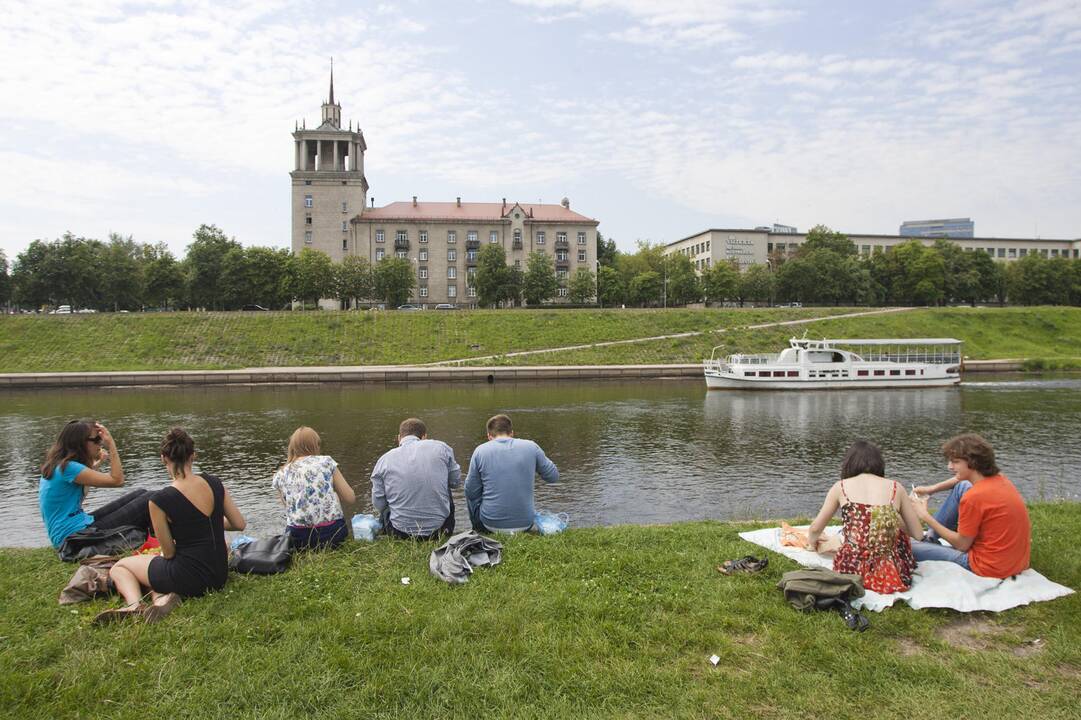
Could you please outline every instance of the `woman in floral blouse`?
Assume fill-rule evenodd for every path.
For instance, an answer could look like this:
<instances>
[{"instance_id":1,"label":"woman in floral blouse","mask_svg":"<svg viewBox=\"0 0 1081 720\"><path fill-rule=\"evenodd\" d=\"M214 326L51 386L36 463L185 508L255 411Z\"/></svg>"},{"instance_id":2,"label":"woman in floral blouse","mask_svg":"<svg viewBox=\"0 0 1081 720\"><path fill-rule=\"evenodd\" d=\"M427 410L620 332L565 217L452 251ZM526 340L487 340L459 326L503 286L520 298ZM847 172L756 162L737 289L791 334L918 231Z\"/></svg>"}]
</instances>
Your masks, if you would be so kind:
<instances>
[{"instance_id":1,"label":"woman in floral blouse","mask_svg":"<svg viewBox=\"0 0 1081 720\"><path fill-rule=\"evenodd\" d=\"M289 442L287 461L274 475L272 486L278 493L286 512L286 522L295 548L338 547L348 536L342 506L355 502L355 494L344 478L333 458L320 454L320 436L311 427L300 427L292 435Z\"/></svg>"}]
</instances>

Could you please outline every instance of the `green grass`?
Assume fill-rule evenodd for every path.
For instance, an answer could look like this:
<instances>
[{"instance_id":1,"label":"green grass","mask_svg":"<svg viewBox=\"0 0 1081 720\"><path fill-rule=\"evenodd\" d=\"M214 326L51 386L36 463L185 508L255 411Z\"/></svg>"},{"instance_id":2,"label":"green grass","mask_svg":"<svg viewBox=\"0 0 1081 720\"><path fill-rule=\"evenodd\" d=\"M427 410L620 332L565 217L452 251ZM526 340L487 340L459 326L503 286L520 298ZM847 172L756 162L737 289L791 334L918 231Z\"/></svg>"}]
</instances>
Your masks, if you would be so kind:
<instances>
[{"instance_id":1,"label":"green grass","mask_svg":"<svg viewBox=\"0 0 1081 720\"><path fill-rule=\"evenodd\" d=\"M349 544L339 552L301 556L287 574L266 578L233 577L224 591L185 603L161 624L93 627L89 620L110 603L97 601L64 609L55 597L73 570L47 550L0 550L0 715L6 718L87 718L506 717L885 718L908 717L995 718L1077 718L1077 691L1081 674L1081 595L996 614L962 615L948 611L914 611L902 605L872 616L867 633L851 634L835 614L799 614L786 605L774 584L795 563L775 554L767 571L757 576L722 578L713 567L722 560L760 550L736 538L749 524L702 522L668 526L573 529L560 536L507 538L503 566L480 570L466 586L450 587L428 575L425 562L432 545L383 540L374 544ZM1076 551L1081 505L1055 503L1033 505L1033 567L1059 583L1081 587L1081 555Z\"/></svg>"},{"instance_id":2,"label":"green grass","mask_svg":"<svg viewBox=\"0 0 1081 720\"><path fill-rule=\"evenodd\" d=\"M1048 368L1067 369L1081 364L1081 308L1042 307L920 310L842 320L825 320L801 326L748 330L749 325L846 313L847 308L663 310L605 310L247 313L188 313L62 316L0 317L0 372L195 369L290 366L408 364L501 355L512 352L702 331L706 335L598 348L476 361L485 364L630 364L699 362L714 346L724 342L724 353L775 351L785 346L789 337L807 330L809 337L956 337L965 341L965 354L974 359L1024 358Z\"/></svg>"}]
</instances>

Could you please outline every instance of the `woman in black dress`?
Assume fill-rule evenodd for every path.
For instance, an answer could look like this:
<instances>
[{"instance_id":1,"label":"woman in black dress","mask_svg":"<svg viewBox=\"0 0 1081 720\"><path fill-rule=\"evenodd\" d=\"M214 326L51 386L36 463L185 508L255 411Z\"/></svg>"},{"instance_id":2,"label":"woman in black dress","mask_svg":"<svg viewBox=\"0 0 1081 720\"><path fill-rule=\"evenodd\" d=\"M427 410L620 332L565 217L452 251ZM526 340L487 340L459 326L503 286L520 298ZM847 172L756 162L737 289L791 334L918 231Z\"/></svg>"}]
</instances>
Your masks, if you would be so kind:
<instances>
[{"instance_id":1,"label":"woman in black dress","mask_svg":"<svg viewBox=\"0 0 1081 720\"><path fill-rule=\"evenodd\" d=\"M97 617L97 622L106 622L126 616L141 615L150 621L159 619L172 610L181 598L199 596L212 589L219 589L226 583L228 546L225 541L224 530L244 530L245 520L218 478L208 474L193 474L194 441L182 428L173 428L161 443L161 457L173 480L171 485L152 494L149 501L149 513L161 550L161 556L135 556L122 559L110 570L110 576L127 604L122 608L103 612ZM144 586L152 589L152 603L144 607L142 600Z\"/></svg>"}]
</instances>

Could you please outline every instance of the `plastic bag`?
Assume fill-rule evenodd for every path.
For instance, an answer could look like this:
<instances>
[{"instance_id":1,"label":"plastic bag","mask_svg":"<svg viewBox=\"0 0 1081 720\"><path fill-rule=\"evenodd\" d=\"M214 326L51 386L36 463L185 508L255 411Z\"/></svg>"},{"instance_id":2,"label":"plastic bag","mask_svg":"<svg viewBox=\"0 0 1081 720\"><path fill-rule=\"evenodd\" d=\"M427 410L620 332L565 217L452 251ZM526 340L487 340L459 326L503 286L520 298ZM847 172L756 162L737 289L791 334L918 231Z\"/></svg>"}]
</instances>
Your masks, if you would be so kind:
<instances>
[{"instance_id":1,"label":"plastic bag","mask_svg":"<svg viewBox=\"0 0 1081 720\"><path fill-rule=\"evenodd\" d=\"M352 519L353 536L355 540L373 542L376 538L383 526L381 521L377 516L369 514L355 514Z\"/></svg>"},{"instance_id":2,"label":"plastic bag","mask_svg":"<svg viewBox=\"0 0 1081 720\"><path fill-rule=\"evenodd\" d=\"M233 538L229 550L234 551L241 546L255 541L256 538L242 534Z\"/></svg>"},{"instance_id":3,"label":"plastic bag","mask_svg":"<svg viewBox=\"0 0 1081 720\"><path fill-rule=\"evenodd\" d=\"M567 528L569 521L569 515L566 513L551 513L543 511L536 511L534 518L534 525L540 535L552 535L560 533Z\"/></svg>"}]
</instances>

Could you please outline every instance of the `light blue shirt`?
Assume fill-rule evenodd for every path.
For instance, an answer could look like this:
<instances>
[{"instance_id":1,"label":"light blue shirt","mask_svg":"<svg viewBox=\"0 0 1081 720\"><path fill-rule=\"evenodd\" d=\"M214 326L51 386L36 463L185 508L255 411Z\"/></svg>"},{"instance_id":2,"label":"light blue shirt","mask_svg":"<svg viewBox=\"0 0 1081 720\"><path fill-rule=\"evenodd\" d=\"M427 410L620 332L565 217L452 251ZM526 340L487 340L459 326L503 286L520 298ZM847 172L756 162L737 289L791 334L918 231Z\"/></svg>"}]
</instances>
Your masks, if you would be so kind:
<instances>
[{"instance_id":1,"label":"light blue shirt","mask_svg":"<svg viewBox=\"0 0 1081 720\"><path fill-rule=\"evenodd\" d=\"M81 506L84 496L84 487L75 483L75 477L88 467L76 461L68 461L65 465L56 467L48 480L42 476L39 480L39 506L50 541L57 549L69 535L84 529L94 522L93 516L84 512Z\"/></svg>"},{"instance_id":2,"label":"light blue shirt","mask_svg":"<svg viewBox=\"0 0 1081 720\"><path fill-rule=\"evenodd\" d=\"M497 437L477 447L471 458L465 486L465 495L472 508L480 503L480 519L484 526L493 530L527 530L534 523L534 476L538 473L546 483L556 483L559 478L558 469L537 444L529 440L507 437Z\"/></svg>"},{"instance_id":3,"label":"light blue shirt","mask_svg":"<svg viewBox=\"0 0 1081 720\"><path fill-rule=\"evenodd\" d=\"M413 435L407 435L400 440L399 446L385 453L377 462L372 473L372 501L377 514L389 507L391 524L400 531L414 535L425 535L433 533L443 525L450 512L450 489L460 486L460 467L454 457L453 450L444 442L431 439L420 439Z\"/></svg>"}]
</instances>

